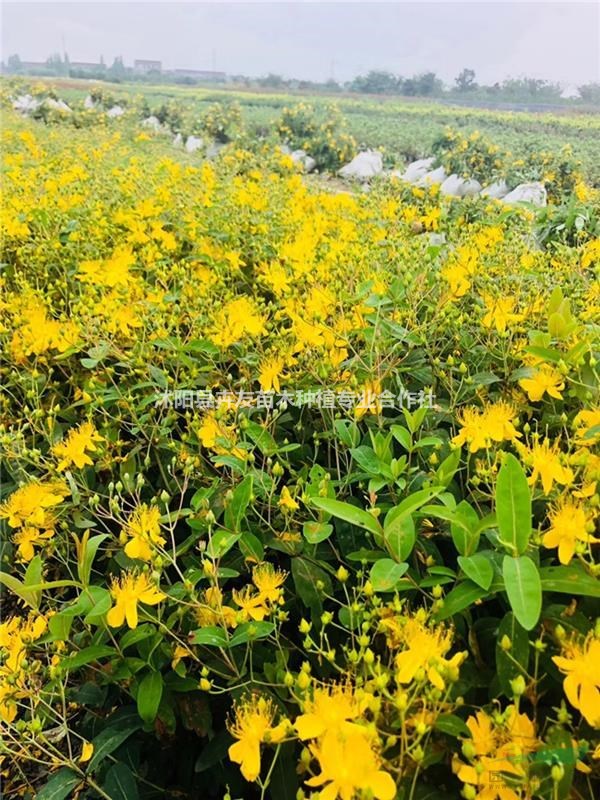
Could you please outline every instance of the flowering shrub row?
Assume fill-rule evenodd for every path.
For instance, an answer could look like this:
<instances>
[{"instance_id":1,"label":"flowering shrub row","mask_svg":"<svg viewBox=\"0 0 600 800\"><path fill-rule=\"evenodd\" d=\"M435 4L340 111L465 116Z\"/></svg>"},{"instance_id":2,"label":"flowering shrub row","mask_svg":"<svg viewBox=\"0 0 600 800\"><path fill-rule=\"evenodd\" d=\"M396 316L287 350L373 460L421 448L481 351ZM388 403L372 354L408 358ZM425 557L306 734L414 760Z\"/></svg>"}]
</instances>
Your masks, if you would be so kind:
<instances>
[{"instance_id":1,"label":"flowering shrub row","mask_svg":"<svg viewBox=\"0 0 600 800\"><path fill-rule=\"evenodd\" d=\"M4 129L2 299L0 303L2 491L2 622L0 626L0 708L4 793L7 798L341 798L592 799L599 785L600 725L598 536L600 411L598 400L599 239L551 237L543 251L535 246L533 213L478 199L460 202L390 180L366 194L333 194L303 182L290 158L267 146L254 154L230 142L215 162L196 160L138 132L55 128L11 117ZM289 402L296 390L367 396L367 402L318 408ZM218 399L211 407L164 405L165 392L206 392ZM422 407L389 402L403 393L434 399ZM584 186L590 210L598 206L598 194ZM260 405L248 399L258 392L274 401Z\"/></svg>"}]
</instances>

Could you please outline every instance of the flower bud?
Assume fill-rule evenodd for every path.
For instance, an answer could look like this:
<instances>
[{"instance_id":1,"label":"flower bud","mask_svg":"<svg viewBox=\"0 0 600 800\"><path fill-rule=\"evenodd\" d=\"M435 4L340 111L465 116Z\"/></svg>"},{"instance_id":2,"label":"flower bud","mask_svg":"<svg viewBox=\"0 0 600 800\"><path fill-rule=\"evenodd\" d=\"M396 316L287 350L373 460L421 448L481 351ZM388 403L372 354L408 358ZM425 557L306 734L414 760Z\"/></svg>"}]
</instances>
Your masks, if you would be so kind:
<instances>
[{"instance_id":1,"label":"flower bud","mask_svg":"<svg viewBox=\"0 0 600 800\"><path fill-rule=\"evenodd\" d=\"M337 579L342 583L344 583L348 580L349 576L349 572L348 571L345 567L341 566L337 569L336 575Z\"/></svg>"}]
</instances>

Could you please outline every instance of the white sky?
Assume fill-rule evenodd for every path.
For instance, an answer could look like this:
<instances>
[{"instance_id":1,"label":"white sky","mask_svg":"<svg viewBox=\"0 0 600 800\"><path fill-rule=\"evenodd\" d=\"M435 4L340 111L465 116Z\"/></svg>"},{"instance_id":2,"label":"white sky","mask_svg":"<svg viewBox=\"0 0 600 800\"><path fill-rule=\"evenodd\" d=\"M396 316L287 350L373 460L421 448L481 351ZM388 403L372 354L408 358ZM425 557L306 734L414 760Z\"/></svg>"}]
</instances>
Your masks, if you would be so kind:
<instances>
[{"instance_id":1,"label":"white sky","mask_svg":"<svg viewBox=\"0 0 600 800\"><path fill-rule=\"evenodd\" d=\"M430 69L450 83L463 67L475 68L478 80L486 83L524 75L572 84L600 80L600 2L457 2L384 3L366 2L294 3L102 2L21 2L2 2L2 59L15 52L24 60L42 61L52 52L62 52L63 39L71 61L98 61L101 54L109 66L118 54L130 65L134 58L161 59L165 68L219 69L231 74L258 76L271 71L289 77L323 80L333 75L340 81L372 69L386 69L405 76Z\"/></svg>"}]
</instances>

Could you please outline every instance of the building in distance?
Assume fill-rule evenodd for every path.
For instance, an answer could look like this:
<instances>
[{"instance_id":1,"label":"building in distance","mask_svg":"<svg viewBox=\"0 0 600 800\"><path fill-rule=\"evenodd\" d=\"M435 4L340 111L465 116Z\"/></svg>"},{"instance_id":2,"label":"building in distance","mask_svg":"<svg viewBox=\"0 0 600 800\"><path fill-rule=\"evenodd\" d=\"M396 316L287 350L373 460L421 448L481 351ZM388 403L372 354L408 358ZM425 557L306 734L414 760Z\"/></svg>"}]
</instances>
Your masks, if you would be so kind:
<instances>
[{"instance_id":1,"label":"building in distance","mask_svg":"<svg viewBox=\"0 0 600 800\"><path fill-rule=\"evenodd\" d=\"M162 61L157 60L134 59L134 71L141 74L148 74L152 72L162 72Z\"/></svg>"},{"instance_id":2,"label":"building in distance","mask_svg":"<svg viewBox=\"0 0 600 800\"><path fill-rule=\"evenodd\" d=\"M207 70L181 69L169 70L167 74L177 79L184 79L196 81L222 83L226 81L226 72Z\"/></svg>"}]
</instances>

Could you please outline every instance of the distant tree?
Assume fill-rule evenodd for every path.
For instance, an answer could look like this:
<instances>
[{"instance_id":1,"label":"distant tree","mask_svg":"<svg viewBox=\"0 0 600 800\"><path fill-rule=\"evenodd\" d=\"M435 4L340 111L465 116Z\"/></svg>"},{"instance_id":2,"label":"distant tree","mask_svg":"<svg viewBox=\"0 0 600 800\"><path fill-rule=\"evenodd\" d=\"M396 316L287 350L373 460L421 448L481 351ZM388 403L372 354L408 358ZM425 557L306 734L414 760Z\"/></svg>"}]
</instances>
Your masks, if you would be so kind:
<instances>
[{"instance_id":1,"label":"distant tree","mask_svg":"<svg viewBox=\"0 0 600 800\"><path fill-rule=\"evenodd\" d=\"M426 72L404 79L400 79L400 90L402 94L409 96L429 96L442 93L443 88L442 81L432 72Z\"/></svg>"},{"instance_id":2,"label":"distant tree","mask_svg":"<svg viewBox=\"0 0 600 800\"><path fill-rule=\"evenodd\" d=\"M418 75L414 76L415 83L417 90L417 94L420 96L429 96L440 92L442 88L442 83L440 79L439 80L434 72L426 72Z\"/></svg>"},{"instance_id":3,"label":"distant tree","mask_svg":"<svg viewBox=\"0 0 600 800\"><path fill-rule=\"evenodd\" d=\"M341 86L334 78L330 78L324 83L323 87L327 92L337 93L341 91Z\"/></svg>"},{"instance_id":4,"label":"distant tree","mask_svg":"<svg viewBox=\"0 0 600 800\"><path fill-rule=\"evenodd\" d=\"M267 76L263 77L258 80L259 85L269 88L284 88L287 84L286 80L280 75L272 73L269 73Z\"/></svg>"},{"instance_id":5,"label":"distant tree","mask_svg":"<svg viewBox=\"0 0 600 800\"><path fill-rule=\"evenodd\" d=\"M13 73L18 73L22 71L22 63L20 58L18 54L13 54L8 57L7 62L7 68L8 72Z\"/></svg>"},{"instance_id":6,"label":"distant tree","mask_svg":"<svg viewBox=\"0 0 600 800\"><path fill-rule=\"evenodd\" d=\"M123 60L121 56L117 56L114 60L112 66L106 71L113 80L118 80L123 79L126 75L127 71L124 65Z\"/></svg>"},{"instance_id":7,"label":"distant tree","mask_svg":"<svg viewBox=\"0 0 600 800\"><path fill-rule=\"evenodd\" d=\"M374 94L386 94L397 93L399 90L399 79L391 73L387 71L372 70L365 75L356 77L349 85L351 91Z\"/></svg>"},{"instance_id":8,"label":"distant tree","mask_svg":"<svg viewBox=\"0 0 600 800\"><path fill-rule=\"evenodd\" d=\"M561 91L560 85L541 79L524 77L522 78L510 78L504 81L502 85L502 94L506 95L512 99L521 100L527 100L534 99L538 101L551 101L560 99Z\"/></svg>"},{"instance_id":9,"label":"distant tree","mask_svg":"<svg viewBox=\"0 0 600 800\"><path fill-rule=\"evenodd\" d=\"M465 67L456 78L455 81L457 88L460 92L465 92L473 90L477 88L477 84L475 80L476 74L474 70Z\"/></svg>"},{"instance_id":10,"label":"distant tree","mask_svg":"<svg viewBox=\"0 0 600 800\"><path fill-rule=\"evenodd\" d=\"M581 97L585 102L595 104L600 104L600 82L592 82L577 87Z\"/></svg>"},{"instance_id":11,"label":"distant tree","mask_svg":"<svg viewBox=\"0 0 600 800\"><path fill-rule=\"evenodd\" d=\"M46 61L46 65L50 73L54 75L64 75L68 74L68 64L62 58L60 54L55 53L48 57Z\"/></svg>"}]
</instances>

